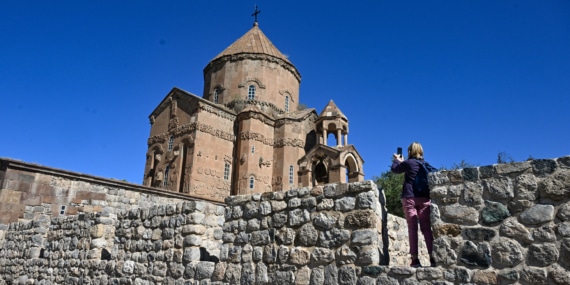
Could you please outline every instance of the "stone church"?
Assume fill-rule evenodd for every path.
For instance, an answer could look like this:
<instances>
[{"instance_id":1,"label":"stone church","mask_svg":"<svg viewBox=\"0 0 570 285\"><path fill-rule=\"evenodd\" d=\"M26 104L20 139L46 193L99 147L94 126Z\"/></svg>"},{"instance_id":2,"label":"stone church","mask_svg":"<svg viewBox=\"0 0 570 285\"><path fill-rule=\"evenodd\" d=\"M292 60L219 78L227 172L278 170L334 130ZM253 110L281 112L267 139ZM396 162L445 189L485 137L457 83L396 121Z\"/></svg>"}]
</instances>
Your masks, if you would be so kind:
<instances>
[{"instance_id":1,"label":"stone church","mask_svg":"<svg viewBox=\"0 0 570 285\"><path fill-rule=\"evenodd\" d=\"M209 62L204 69L204 89L201 97L177 88L172 89L149 116L151 125L143 184L147 186L162 188L168 191L185 193L191 196L216 201L224 201L226 196L286 190L335 182L343 183L361 181L364 177L362 158L353 145L348 144L348 119L331 99L319 115L314 108L305 108L300 102L299 90L301 75L297 69L272 43L261 30L256 20L252 28ZM326 145L329 134L336 138L336 145Z\"/></svg>"}]
</instances>

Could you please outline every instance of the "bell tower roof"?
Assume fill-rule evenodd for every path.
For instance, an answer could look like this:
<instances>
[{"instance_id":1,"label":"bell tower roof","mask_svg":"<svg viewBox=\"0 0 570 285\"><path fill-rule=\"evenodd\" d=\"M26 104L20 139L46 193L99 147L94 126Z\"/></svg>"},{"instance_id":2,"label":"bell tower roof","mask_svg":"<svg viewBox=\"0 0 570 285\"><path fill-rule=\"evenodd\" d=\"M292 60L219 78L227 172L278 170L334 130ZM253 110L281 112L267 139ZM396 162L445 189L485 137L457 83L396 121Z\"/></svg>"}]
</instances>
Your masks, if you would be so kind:
<instances>
[{"instance_id":1,"label":"bell tower roof","mask_svg":"<svg viewBox=\"0 0 570 285\"><path fill-rule=\"evenodd\" d=\"M257 22L254 22L253 27L241 37L214 58L212 61L225 56L230 55L243 54L247 53L252 54L264 54L272 56L280 59L290 64L291 64L287 57L280 52L264 34L259 27Z\"/></svg>"},{"instance_id":2,"label":"bell tower roof","mask_svg":"<svg viewBox=\"0 0 570 285\"><path fill-rule=\"evenodd\" d=\"M339 118L343 119L347 121L348 120L347 118L341 111L334 102L335 101L331 100L329 102L322 111L319 116L319 118L327 117L330 118L330 117Z\"/></svg>"}]
</instances>

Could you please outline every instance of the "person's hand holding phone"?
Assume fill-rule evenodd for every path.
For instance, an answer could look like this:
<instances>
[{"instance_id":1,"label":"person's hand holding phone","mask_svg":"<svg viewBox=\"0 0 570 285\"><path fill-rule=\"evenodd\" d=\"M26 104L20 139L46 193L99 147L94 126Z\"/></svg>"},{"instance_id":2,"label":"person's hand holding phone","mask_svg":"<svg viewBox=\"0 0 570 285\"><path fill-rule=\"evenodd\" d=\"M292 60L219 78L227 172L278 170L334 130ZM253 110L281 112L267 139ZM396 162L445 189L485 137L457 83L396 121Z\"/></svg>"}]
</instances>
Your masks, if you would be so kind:
<instances>
[{"instance_id":1,"label":"person's hand holding phone","mask_svg":"<svg viewBox=\"0 0 570 285\"><path fill-rule=\"evenodd\" d=\"M404 160L403 157L402 152L402 148L400 147L397 148L397 154L396 152L393 156L393 159L398 161L401 162Z\"/></svg>"}]
</instances>

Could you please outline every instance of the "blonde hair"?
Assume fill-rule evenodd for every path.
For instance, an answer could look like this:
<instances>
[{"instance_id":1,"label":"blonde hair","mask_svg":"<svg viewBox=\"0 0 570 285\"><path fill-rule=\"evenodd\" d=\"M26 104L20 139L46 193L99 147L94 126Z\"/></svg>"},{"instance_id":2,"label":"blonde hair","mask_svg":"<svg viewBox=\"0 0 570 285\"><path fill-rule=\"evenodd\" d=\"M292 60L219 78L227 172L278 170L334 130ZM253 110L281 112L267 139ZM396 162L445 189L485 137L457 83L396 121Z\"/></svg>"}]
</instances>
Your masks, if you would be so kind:
<instances>
[{"instance_id":1,"label":"blonde hair","mask_svg":"<svg viewBox=\"0 0 570 285\"><path fill-rule=\"evenodd\" d=\"M423 159L424 152L422 147L420 143L416 142L412 142L408 148L408 157L410 158Z\"/></svg>"}]
</instances>

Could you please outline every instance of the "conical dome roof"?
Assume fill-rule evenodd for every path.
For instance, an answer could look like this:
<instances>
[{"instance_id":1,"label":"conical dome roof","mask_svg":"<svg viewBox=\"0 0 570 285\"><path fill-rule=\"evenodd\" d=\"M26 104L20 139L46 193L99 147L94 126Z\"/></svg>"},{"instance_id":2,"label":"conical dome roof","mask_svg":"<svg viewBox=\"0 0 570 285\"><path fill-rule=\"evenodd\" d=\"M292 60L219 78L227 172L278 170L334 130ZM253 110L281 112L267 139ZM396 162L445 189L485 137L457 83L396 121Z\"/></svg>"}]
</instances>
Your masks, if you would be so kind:
<instances>
[{"instance_id":1,"label":"conical dome roof","mask_svg":"<svg viewBox=\"0 0 570 285\"><path fill-rule=\"evenodd\" d=\"M319 116L319 118L326 117L332 117L341 118L345 120L347 120L347 118L341 111L333 101L334 100L330 100L330 101L325 107L322 111Z\"/></svg>"},{"instance_id":2,"label":"conical dome roof","mask_svg":"<svg viewBox=\"0 0 570 285\"><path fill-rule=\"evenodd\" d=\"M283 60L290 64L291 63L271 42L259 28L256 21L253 26L250 30L215 57L212 61L213 61L224 56L231 55L246 53L256 53L269 55Z\"/></svg>"}]
</instances>

